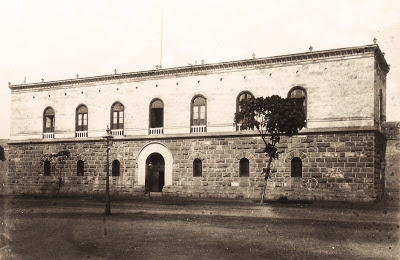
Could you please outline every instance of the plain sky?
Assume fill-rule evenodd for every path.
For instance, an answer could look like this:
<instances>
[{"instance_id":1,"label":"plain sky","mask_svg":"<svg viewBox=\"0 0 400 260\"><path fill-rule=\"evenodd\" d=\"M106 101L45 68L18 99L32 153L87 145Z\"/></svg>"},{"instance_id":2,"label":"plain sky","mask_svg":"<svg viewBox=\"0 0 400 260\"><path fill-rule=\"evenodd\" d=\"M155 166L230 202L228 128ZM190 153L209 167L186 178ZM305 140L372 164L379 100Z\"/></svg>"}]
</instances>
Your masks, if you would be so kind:
<instances>
[{"instance_id":1,"label":"plain sky","mask_svg":"<svg viewBox=\"0 0 400 260\"><path fill-rule=\"evenodd\" d=\"M313 46L314 50L319 50L372 44L375 36L382 51L386 53L385 57L391 68L387 78L387 121L400 121L400 26L400 2L396 0L303 0L299 1L281 0L266 0L230 1L226 0L176 1L157 1L53 0L45 1L33 0L17 1L0 0L0 138L8 138L10 125L10 93L8 82L15 84L39 82L43 77L45 81L74 78L77 73L82 77L112 74L115 68L119 72L129 72L153 69L160 63L161 25L163 20L162 59L163 68L182 66L204 60L209 63L251 58L254 52L257 58L308 51L309 46Z\"/></svg>"}]
</instances>

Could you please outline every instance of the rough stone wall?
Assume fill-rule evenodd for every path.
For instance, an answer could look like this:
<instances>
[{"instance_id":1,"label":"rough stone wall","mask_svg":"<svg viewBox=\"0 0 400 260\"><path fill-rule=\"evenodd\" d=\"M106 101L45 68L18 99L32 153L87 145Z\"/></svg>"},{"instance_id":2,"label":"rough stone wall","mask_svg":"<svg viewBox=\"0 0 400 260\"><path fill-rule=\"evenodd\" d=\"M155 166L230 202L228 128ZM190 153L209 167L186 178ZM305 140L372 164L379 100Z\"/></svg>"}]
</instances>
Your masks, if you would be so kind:
<instances>
[{"instance_id":1,"label":"rough stone wall","mask_svg":"<svg viewBox=\"0 0 400 260\"><path fill-rule=\"evenodd\" d=\"M285 153L273 164L273 172L267 186L267 198L274 199L284 196L293 199L342 200L362 201L375 200L378 196L375 188L374 165L374 157L377 132L365 132L351 133L338 133L306 134L293 137L282 138L278 148ZM242 133L223 137L188 137L157 139L170 150L173 157L172 185L164 187L163 194L174 196L181 196L243 198L259 198L263 183L262 168L266 166L268 159L263 153L264 145L261 139L253 134ZM57 152L61 150L69 150L73 158L67 162L63 171L63 182L60 192L70 194L103 194L105 189L105 145L102 140L77 142L73 140L68 142L27 143L10 143L10 161L8 179L9 193L41 193L45 194L57 192L57 176L43 176L43 167L39 163L44 154ZM118 159L121 164L121 177L111 177L111 193L144 195L144 185L138 185L138 170L137 159L141 149L154 140L146 139L115 140L110 152L111 160ZM303 162L303 177L292 178L290 169L292 157L300 157ZM239 177L239 160L246 157L250 163L250 177ZM203 161L203 177L193 177L193 161L196 157ZM76 176L76 163L79 159L85 161L85 176Z\"/></svg>"},{"instance_id":2,"label":"rough stone wall","mask_svg":"<svg viewBox=\"0 0 400 260\"><path fill-rule=\"evenodd\" d=\"M387 143L386 137L382 134L377 134L375 138L374 155L374 187L377 194L377 198L382 198L384 194L385 186L386 163L386 158L385 160Z\"/></svg>"},{"instance_id":3,"label":"rough stone wall","mask_svg":"<svg viewBox=\"0 0 400 260\"><path fill-rule=\"evenodd\" d=\"M400 167L400 122L386 122L385 125L385 134L387 138L386 161L386 166L385 173L386 171L385 180L385 199L399 203L400 201L400 171L399 173Z\"/></svg>"},{"instance_id":4,"label":"rough stone wall","mask_svg":"<svg viewBox=\"0 0 400 260\"><path fill-rule=\"evenodd\" d=\"M8 146L7 144L8 140L6 139L0 139L0 194L3 194L4 190L5 192L7 174L8 172Z\"/></svg>"},{"instance_id":5,"label":"rough stone wall","mask_svg":"<svg viewBox=\"0 0 400 260\"><path fill-rule=\"evenodd\" d=\"M30 144L10 144L9 180L8 184L9 192L13 193L22 194L38 193L43 194L55 194L58 190L58 182L59 172L57 167L52 166L51 171L51 176L44 176L44 168L41 162L45 154L56 153L67 149L71 154L71 158L66 161L61 173L62 181L60 193L67 194L91 194L104 193L106 176L106 152L105 143L101 141L94 141L92 142L78 142L56 143ZM121 177L110 177L110 183L119 189L113 190L114 193L135 193L133 177L135 162L134 156L127 156L135 154L134 147L128 147L126 142L119 142L110 148L110 162L117 158L121 164ZM84 160L84 176L77 176L77 160Z\"/></svg>"}]
</instances>

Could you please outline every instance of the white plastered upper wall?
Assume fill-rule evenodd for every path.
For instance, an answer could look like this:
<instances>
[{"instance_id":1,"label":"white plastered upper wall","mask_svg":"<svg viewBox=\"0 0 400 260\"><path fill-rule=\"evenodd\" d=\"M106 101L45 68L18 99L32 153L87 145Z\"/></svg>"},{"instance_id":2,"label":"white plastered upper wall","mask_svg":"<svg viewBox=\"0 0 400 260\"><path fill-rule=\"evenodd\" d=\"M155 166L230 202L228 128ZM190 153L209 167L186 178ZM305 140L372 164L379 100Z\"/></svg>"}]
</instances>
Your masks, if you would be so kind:
<instances>
[{"instance_id":1,"label":"white plastered upper wall","mask_svg":"<svg viewBox=\"0 0 400 260\"><path fill-rule=\"evenodd\" d=\"M246 90L251 92L255 97L275 95L286 97L291 88L299 85L307 90L307 128L323 128L373 126L376 115L376 50L380 51L377 45L362 46L372 49L362 53L356 52L363 47L343 49L343 54L337 54L337 50L333 50L268 58L189 67L166 69L144 72L142 76L130 75L112 75L63 81L47 82L25 85L11 86L11 140L42 139L44 108L51 106L55 112L55 132L57 137L70 138L75 137L75 110L81 103L88 107L88 127L89 137L103 136L106 127L110 124L110 110L113 103L119 100L124 106L124 128L126 136L147 135L149 126L149 104L155 97L164 101L164 134L190 134L190 102L195 95L202 94L207 100L207 133L234 132L233 118L236 111L236 100L239 93ZM385 69L386 62L380 67Z\"/></svg>"}]
</instances>

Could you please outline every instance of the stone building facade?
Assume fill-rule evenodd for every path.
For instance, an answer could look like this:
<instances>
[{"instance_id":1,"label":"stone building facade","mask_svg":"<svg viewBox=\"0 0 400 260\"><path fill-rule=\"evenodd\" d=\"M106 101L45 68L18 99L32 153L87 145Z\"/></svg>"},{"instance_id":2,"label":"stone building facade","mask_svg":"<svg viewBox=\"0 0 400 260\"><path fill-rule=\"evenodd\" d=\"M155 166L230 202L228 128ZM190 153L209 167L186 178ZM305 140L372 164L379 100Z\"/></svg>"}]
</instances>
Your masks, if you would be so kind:
<instances>
[{"instance_id":1,"label":"stone building facade","mask_svg":"<svg viewBox=\"0 0 400 260\"><path fill-rule=\"evenodd\" d=\"M1 194L5 191L6 183L6 179L8 172L8 140L6 139L0 139L0 194Z\"/></svg>"},{"instance_id":2,"label":"stone building facade","mask_svg":"<svg viewBox=\"0 0 400 260\"><path fill-rule=\"evenodd\" d=\"M392 201L398 204L400 201L400 175L399 171L400 167L400 122L388 122L384 124L385 131L385 135L387 138L387 144L385 160L386 163L385 168L386 173L385 178L385 192L384 196L386 201Z\"/></svg>"},{"instance_id":3,"label":"stone building facade","mask_svg":"<svg viewBox=\"0 0 400 260\"><path fill-rule=\"evenodd\" d=\"M9 170L7 181L7 193L53 193L59 184L56 169L43 159L45 154L68 150L71 154L62 171L61 193L76 194L104 194L106 166L106 148L103 136L108 125L114 138L110 152L111 192L117 194L142 194L154 192L175 196L223 197L236 198L259 198L263 182L262 170L269 160L263 153L264 145L256 131L239 131L233 120L240 98L276 95L305 98L307 125L297 136L283 138L279 144L282 155L273 165L273 172L268 183L266 197L271 199L285 196L290 199L373 200L382 197L384 189L386 139L382 133L382 125L385 120L386 78L389 68L378 46L374 44L363 46L219 63L198 65L57 81L9 86L12 94L11 134L9 144Z\"/></svg>"}]
</instances>

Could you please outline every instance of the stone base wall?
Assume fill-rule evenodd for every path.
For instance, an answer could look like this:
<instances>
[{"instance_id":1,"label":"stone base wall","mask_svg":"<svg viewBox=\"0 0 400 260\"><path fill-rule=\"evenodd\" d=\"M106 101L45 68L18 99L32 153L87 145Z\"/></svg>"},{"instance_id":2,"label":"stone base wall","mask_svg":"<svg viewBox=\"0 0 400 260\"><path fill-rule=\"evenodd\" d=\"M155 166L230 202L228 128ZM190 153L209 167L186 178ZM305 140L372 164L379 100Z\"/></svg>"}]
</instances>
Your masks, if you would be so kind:
<instances>
[{"instance_id":1,"label":"stone base wall","mask_svg":"<svg viewBox=\"0 0 400 260\"><path fill-rule=\"evenodd\" d=\"M6 179L8 171L8 146L7 144L8 140L6 139L0 139L0 194L3 194L5 190L6 184Z\"/></svg>"},{"instance_id":2,"label":"stone base wall","mask_svg":"<svg viewBox=\"0 0 400 260\"><path fill-rule=\"evenodd\" d=\"M264 179L262 174L263 168L267 166L268 159L263 152L264 144L259 137L251 133L245 133L227 136L185 136L180 138L136 139L115 139L110 151L110 162L117 158L121 165L121 177L110 177L110 190L112 194L123 194L144 195L145 191L144 185L139 185L137 158L144 147L153 142L161 143L168 148L173 157L172 172L172 185L164 186L162 195L205 197L246 198L259 199ZM280 158L273 163L273 171L267 185L266 199L275 199L283 197L291 199L370 201L380 198L381 188L376 180L377 145L380 133L371 131L366 132L310 134L306 134L282 138L279 144ZM84 140L80 141L72 140L57 142L18 143L13 141L9 145L9 154L8 193L27 194L52 194L58 192L58 172L53 168L50 176L43 176L43 167L40 162L44 154L68 150L72 156L66 163L61 174L62 182L59 190L60 194L105 194L106 150L104 140ZM291 161L295 156L302 159L302 177L291 177ZM249 177L239 177L239 162L243 157L249 160ZM202 177L193 177L193 161L197 158L202 160ZM83 160L85 164L84 176L77 176L77 160Z\"/></svg>"},{"instance_id":3,"label":"stone base wall","mask_svg":"<svg viewBox=\"0 0 400 260\"><path fill-rule=\"evenodd\" d=\"M384 196L386 200L390 201L394 201L396 203L400 203L400 141L400 122L389 122L385 124L385 134L387 137L386 162L385 163L385 192Z\"/></svg>"}]
</instances>

